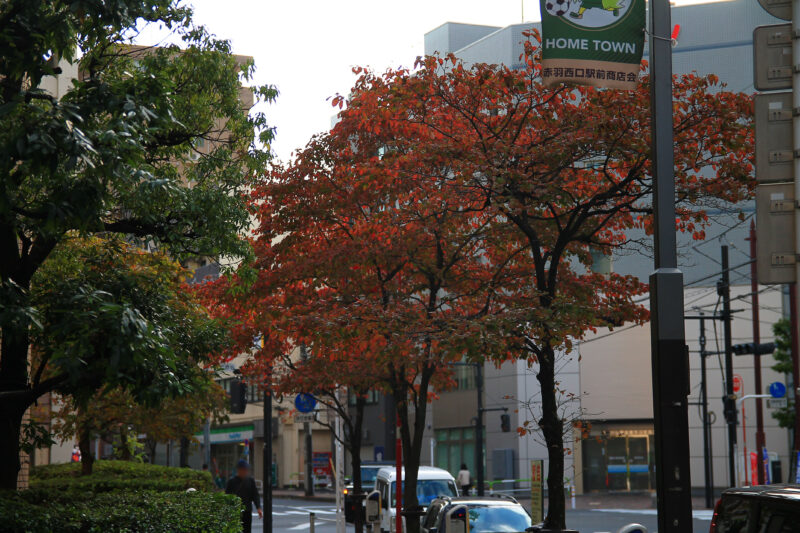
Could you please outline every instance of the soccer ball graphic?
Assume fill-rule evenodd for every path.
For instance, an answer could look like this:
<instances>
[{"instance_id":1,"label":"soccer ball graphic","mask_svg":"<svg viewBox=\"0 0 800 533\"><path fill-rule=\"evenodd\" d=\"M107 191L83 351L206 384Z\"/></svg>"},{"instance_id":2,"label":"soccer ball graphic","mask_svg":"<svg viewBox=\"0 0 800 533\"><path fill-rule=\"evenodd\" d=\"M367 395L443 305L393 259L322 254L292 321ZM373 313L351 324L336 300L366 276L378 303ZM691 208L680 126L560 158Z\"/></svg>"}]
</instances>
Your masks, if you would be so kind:
<instances>
[{"instance_id":1,"label":"soccer ball graphic","mask_svg":"<svg viewBox=\"0 0 800 533\"><path fill-rule=\"evenodd\" d=\"M553 16L559 17L563 16L569 12L570 8L570 0L547 0L545 4L545 8L548 13Z\"/></svg>"}]
</instances>

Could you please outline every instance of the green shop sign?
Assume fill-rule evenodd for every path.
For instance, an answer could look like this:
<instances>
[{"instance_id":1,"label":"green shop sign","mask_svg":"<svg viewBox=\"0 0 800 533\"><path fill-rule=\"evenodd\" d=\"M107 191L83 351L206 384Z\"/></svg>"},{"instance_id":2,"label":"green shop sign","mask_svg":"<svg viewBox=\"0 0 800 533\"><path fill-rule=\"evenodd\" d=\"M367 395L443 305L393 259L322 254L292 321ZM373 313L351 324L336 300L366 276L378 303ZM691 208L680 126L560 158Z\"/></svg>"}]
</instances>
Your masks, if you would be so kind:
<instances>
[{"instance_id":1,"label":"green shop sign","mask_svg":"<svg viewBox=\"0 0 800 533\"><path fill-rule=\"evenodd\" d=\"M550 85L563 82L621 89L634 89L637 83L644 44L645 22L645 0L540 0L542 19L542 76L545 84Z\"/></svg>"}]
</instances>

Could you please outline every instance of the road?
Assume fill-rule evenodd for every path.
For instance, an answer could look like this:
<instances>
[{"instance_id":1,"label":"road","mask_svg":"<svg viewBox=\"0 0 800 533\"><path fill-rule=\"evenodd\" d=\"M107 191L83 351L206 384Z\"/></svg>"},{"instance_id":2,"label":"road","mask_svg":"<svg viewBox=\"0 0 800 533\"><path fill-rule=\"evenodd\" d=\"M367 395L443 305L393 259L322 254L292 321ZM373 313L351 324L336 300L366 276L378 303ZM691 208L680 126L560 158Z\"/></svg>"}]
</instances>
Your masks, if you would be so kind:
<instances>
[{"instance_id":1,"label":"road","mask_svg":"<svg viewBox=\"0 0 800 533\"><path fill-rule=\"evenodd\" d=\"M307 533L309 529L309 513L313 512L316 516L315 533L335 533L335 506L331 503L293 499L276 499L273 503L273 533ZM590 510L568 510L567 525L581 533L615 533L624 525L635 522L646 526L651 533L656 531L656 517L655 510L645 509L592 509ZM711 511L700 510L694 512L694 533L705 533L710 526ZM253 532L263 533L262 522L254 515ZM353 533L353 526L348 524L347 533Z\"/></svg>"}]
</instances>

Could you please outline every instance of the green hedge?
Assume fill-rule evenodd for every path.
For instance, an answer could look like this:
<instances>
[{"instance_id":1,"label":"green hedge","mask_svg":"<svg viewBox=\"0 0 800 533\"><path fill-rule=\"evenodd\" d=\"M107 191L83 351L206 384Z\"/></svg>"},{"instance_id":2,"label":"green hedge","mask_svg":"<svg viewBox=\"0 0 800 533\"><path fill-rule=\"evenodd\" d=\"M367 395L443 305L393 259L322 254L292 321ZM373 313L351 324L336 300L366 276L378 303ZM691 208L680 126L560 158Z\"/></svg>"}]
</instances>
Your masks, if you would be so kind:
<instances>
[{"instance_id":1,"label":"green hedge","mask_svg":"<svg viewBox=\"0 0 800 533\"><path fill-rule=\"evenodd\" d=\"M108 461L95 461L92 475L80 476L81 464L72 463L38 466L31 471L30 488L52 491L59 490L73 490L85 492L101 492L143 490L164 491L179 491L192 488L202 491L211 491L214 487L210 473L183 468L170 467L126 461L112 460Z\"/></svg>"},{"instance_id":2,"label":"green hedge","mask_svg":"<svg viewBox=\"0 0 800 533\"><path fill-rule=\"evenodd\" d=\"M168 533L209 532L232 533L241 531L240 513L242 504L238 497L219 493L199 492L161 492L149 491L88 494L77 491L60 493L40 490L0 493L0 533L13 532L43 533L58 532L70 533L129 532Z\"/></svg>"}]
</instances>

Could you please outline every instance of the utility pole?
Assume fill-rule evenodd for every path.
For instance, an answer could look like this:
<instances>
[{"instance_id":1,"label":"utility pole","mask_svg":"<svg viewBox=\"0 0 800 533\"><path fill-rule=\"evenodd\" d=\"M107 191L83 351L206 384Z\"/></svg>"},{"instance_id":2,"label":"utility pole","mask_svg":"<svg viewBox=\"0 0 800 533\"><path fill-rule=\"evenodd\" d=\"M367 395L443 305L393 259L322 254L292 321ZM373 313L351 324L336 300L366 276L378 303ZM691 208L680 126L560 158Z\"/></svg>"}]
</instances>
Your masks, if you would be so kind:
<instances>
[{"instance_id":1,"label":"utility pole","mask_svg":"<svg viewBox=\"0 0 800 533\"><path fill-rule=\"evenodd\" d=\"M314 496L313 462L313 452L312 448L313 444L311 425L309 422L304 422L305 442L305 496Z\"/></svg>"},{"instance_id":2,"label":"utility pole","mask_svg":"<svg viewBox=\"0 0 800 533\"><path fill-rule=\"evenodd\" d=\"M755 226L755 222L751 220L749 241L750 245L751 269L751 289L753 342L757 347L760 343L759 302L758 283L757 248L757 238ZM766 445L765 438L763 416L763 402L759 396L756 400L756 449L759 455ZM762 394L761 355L757 349L754 358L754 368L755 394ZM763 461L757 461L757 484L761 485L765 483L765 473Z\"/></svg>"},{"instance_id":3,"label":"utility pole","mask_svg":"<svg viewBox=\"0 0 800 533\"><path fill-rule=\"evenodd\" d=\"M475 432L475 455L477 479L476 491L478 496L484 496L484 486L485 478L483 449L484 439L483 435L484 431L483 414L483 365L480 363L475 363L477 396L477 414Z\"/></svg>"},{"instance_id":4,"label":"utility pole","mask_svg":"<svg viewBox=\"0 0 800 533\"><path fill-rule=\"evenodd\" d=\"M703 431L704 455L705 499L705 507L713 509L714 505L713 488L713 456L711 426L709 418L708 408L706 348L705 318L701 312L700 320L700 335L699 340L701 364L701 384Z\"/></svg>"},{"instance_id":5,"label":"utility pole","mask_svg":"<svg viewBox=\"0 0 800 533\"><path fill-rule=\"evenodd\" d=\"M263 454L263 471L262 475L263 483L263 533L272 533L272 454L272 443L273 439L272 428L272 398L270 385L271 379L271 368L270 370L264 390L263 425L263 435L264 439Z\"/></svg>"},{"instance_id":6,"label":"utility pole","mask_svg":"<svg viewBox=\"0 0 800 533\"><path fill-rule=\"evenodd\" d=\"M795 402L794 446L794 462L796 471L800 452L800 353L800 347L798 325L798 312L797 284L800 279L800 261L795 261L795 282L792 287L794 300L791 311L793 315L792 326L793 385ZM800 198L800 157L798 157L800 146L800 117L797 112L800 108L800 69L794 67L792 79L792 92L793 114L792 122L794 155L793 162L794 194L795 201ZM792 58L795 65L800 61L800 0L792 0ZM800 216L795 210L795 254L800 250ZM800 473L795 472L796 479L800 477Z\"/></svg>"},{"instance_id":7,"label":"utility pole","mask_svg":"<svg viewBox=\"0 0 800 533\"><path fill-rule=\"evenodd\" d=\"M737 434L736 430L738 414L735 403L735 395L733 389L733 355L731 334L732 316L730 304L730 275L728 246L724 244L721 248L722 272L722 278L718 288L718 293L722 298L723 307L722 311L723 321L725 380L725 395L723 399L725 418L728 428L728 444L729 482L730 486L737 486L736 471L737 449Z\"/></svg>"},{"instance_id":8,"label":"utility pole","mask_svg":"<svg viewBox=\"0 0 800 533\"><path fill-rule=\"evenodd\" d=\"M658 530L662 533L692 533L692 506L690 488L688 403L689 381L689 368L684 326L683 275L677 267L674 168L671 24L671 9L669 0L650 0L650 70L652 125L654 240L655 254L654 271L650 278L650 294L653 392Z\"/></svg>"},{"instance_id":9,"label":"utility pole","mask_svg":"<svg viewBox=\"0 0 800 533\"><path fill-rule=\"evenodd\" d=\"M800 338L798 330L798 309L797 284L795 283L790 285L790 304L791 310L790 315L792 336L791 334L791 347L793 364L792 375L792 385L794 394L795 418L793 441L793 452L792 461L794 465L795 483L800 477L800 471L798 471L798 467L800 451L800 353Z\"/></svg>"}]
</instances>

